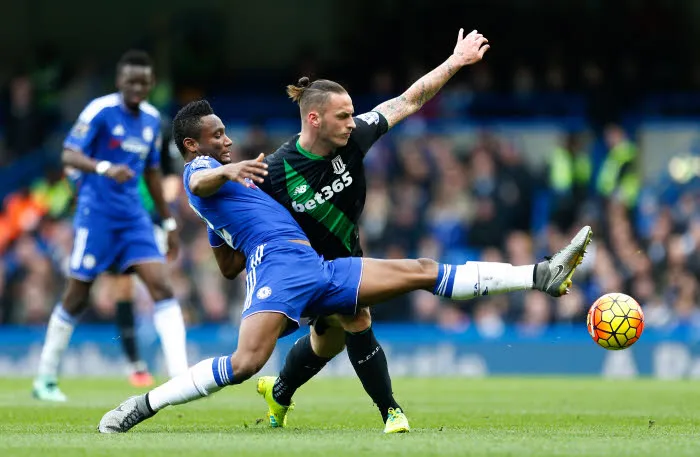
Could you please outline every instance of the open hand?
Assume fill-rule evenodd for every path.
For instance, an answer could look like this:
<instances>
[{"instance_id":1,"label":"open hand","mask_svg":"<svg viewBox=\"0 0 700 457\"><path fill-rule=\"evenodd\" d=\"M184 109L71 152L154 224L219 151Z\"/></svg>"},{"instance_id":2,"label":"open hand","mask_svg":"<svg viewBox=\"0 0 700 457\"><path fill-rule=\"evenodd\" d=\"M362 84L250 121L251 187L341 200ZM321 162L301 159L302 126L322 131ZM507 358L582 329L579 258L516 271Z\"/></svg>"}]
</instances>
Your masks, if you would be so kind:
<instances>
[{"instance_id":1,"label":"open hand","mask_svg":"<svg viewBox=\"0 0 700 457\"><path fill-rule=\"evenodd\" d=\"M460 28L457 43L454 49L453 56L457 59L457 63L463 66L475 63L481 60L490 47L488 44L488 40L481 34L474 30L465 37L463 28Z\"/></svg>"},{"instance_id":2,"label":"open hand","mask_svg":"<svg viewBox=\"0 0 700 457\"><path fill-rule=\"evenodd\" d=\"M112 164L105 173L106 176L112 179L121 184L133 178L135 175L134 171L126 165L120 164Z\"/></svg>"},{"instance_id":3,"label":"open hand","mask_svg":"<svg viewBox=\"0 0 700 457\"><path fill-rule=\"evenodd\" d=\"M246 179L258 183L262 183L269 172L267 172L268 165L263 162L264 154L261 153L256 159L243 161L224 165L225 170L223 171L224 175L228 180L240 183L250 188L250 182L246 181Z\"/></svg>"}]
</instances>

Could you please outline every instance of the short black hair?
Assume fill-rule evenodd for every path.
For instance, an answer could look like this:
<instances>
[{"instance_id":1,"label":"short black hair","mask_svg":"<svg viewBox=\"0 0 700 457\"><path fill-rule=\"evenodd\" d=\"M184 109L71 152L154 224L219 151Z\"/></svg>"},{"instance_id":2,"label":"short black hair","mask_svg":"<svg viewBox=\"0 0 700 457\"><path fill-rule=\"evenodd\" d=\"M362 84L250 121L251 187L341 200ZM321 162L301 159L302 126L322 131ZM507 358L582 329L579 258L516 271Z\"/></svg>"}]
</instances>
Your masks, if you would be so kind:
<instances>
[{"instance_id":1,"label":"short black hair","mask_svg":"<svg viewBox=\"0 0 700 457\"><path fill-rule=\"evenodd\" d=\"M149 67L153 68L153 61L149 54L142 50L133 49L129 50L123 54L117 64L117 73L119 73L124 66L128 65Z\"/></svg>"},{"instance_id":2,"label":"short black hair","mask_svg":"<svg viewBox=\"0 0 700 457\"><path fill-rule=\"evenodd\" d=\"M183 157L184 157L187 151L184 145L184 138L190 138L199 139L201 131L201 118L215 113L207 100L199 100L191 102L178 111L173 120L173 137L177 147Z\"/></svg>"}]
</instances>

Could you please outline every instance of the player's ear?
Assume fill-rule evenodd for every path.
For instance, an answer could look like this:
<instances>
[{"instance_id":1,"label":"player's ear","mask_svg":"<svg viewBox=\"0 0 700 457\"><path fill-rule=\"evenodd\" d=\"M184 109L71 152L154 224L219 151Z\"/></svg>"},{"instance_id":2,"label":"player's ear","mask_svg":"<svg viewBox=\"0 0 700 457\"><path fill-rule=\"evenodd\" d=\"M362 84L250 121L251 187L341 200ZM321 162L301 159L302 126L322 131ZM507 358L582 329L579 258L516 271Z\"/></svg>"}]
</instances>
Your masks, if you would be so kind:
<instances>
[{"instance_id":1,"label":"player's ear","mask_svg":"<svg viewBox=\"0 0 700 457\"><path fill-rule=\"evenodd\" d=\"M320 116L318 112L314 111L310 111L308 115L308 121L310 125L316 128L320 127Z\"/></svg>"},{"instance_id":2,"label":"player's ear","mask_svg":"<svg viewBox=\"0 0 700 457\"><path fill-rule=\"evenodd\" d=\"M188 137L183 140L183 143L186 149L190 152L196 152L197 150L198 144L197 140L196 140L192 138Z\"/></svg>"}]
</instances>

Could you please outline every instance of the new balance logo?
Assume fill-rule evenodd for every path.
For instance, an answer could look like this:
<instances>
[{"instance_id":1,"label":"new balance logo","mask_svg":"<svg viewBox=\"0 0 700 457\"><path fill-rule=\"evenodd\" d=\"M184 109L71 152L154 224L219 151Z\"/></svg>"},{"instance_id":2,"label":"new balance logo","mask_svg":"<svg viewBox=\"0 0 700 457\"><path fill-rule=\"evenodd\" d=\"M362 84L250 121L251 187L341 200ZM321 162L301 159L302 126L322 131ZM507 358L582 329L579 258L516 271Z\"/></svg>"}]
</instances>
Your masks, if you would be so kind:
<instances>
[{"instance_id":1,"label":"new balance logo","mask_svg":"<svg viewBox=\"0 0 700 457\"><path fill-rule=\"evenodd\" d=\"M294 193L295 196L304 194L307 190L308 186L306 185L300 185L295 188L293 193Z\"/></svg>"}]
</instances>

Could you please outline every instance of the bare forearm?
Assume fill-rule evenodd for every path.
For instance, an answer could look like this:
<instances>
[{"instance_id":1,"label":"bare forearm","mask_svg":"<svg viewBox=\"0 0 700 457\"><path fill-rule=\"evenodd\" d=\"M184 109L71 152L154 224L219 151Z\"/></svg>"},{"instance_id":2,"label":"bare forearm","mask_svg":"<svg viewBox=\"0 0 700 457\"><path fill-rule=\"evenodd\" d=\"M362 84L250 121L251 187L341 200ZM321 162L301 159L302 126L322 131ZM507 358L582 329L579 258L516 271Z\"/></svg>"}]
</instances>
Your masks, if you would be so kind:
<instances>
[{"instance_id":1,"label":"bare forearm","mask_svg":"<svg viewBox=\"0 0 700 457\"><path fill-rule=\"evenodd\" d=\"M192 193L200 197L207 197L212 195L218 191L227 181L227 177L222 173L223 167L217 167L219 168L199 171L190 176L189 187Z\"/></svg>"},{"instance_id":2,"label":"bare forearm","mask_svg":"<svg viewBox=\"0 0 700 457\"><path fill-rule=\"evenodd\" d=\"M162 182L162 177L160 171L154 168L149 168L144 174L145 183L152 198L156 209L161 219L164 220L170 218L170 212L163 195Z\"/></svg>"},{"instance_id":3,"label":"bare forearm","mask_svg":"<svg viewBox=\"0 0 700 457\"><path fill-rule=\"evenodd\" d=\"M89 157L78 151L70 149L64 149L62 153L62 164L85 172L94 173L96 172L97 161Z\"/></svg>"},{"instance_id":4,"label":"bare forearm","mask_svg":"<svg viewBox=\"0 0 700 457\"><path fill-rule=\"evenodd\" d=\"M428 101L434 97L437 93L461 67L455 61L454 57L450 56L446 61L419 79L413 84L402 94L375 107L374 110L380 113L388 120L389 129L402 120L418 111Z\"/></svg>"},{"instance_id":5,"label":"bare forearm","mask_svg":"<svg viewBox=\"0 0 700 457\"><path fill-rule=\"evenodd\" d=\"M229 279L234 279L245 269L246 263L246 258L241 252L234 250L229 245L224 245L219 247L213 247L213 249L217 263L223 276Z\"/></svg>"}]
</instances>

